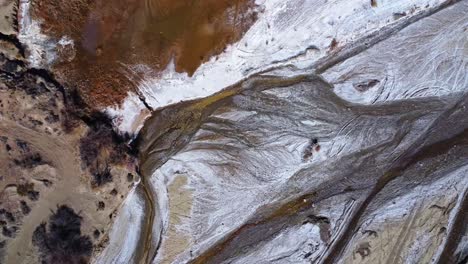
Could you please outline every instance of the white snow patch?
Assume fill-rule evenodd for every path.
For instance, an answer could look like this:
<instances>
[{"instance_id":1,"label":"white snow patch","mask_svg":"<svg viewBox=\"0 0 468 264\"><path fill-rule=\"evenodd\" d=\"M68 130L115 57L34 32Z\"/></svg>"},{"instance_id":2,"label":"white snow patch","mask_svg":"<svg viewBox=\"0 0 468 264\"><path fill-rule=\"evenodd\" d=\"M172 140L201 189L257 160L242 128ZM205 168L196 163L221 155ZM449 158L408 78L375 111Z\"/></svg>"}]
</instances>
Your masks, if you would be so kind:
<instances>
[{"instance_id":1,"label":"white snow patch","mask_svg":"<svg viewBox=\"0 0 468 264\"><path fill-rule=\"evenodd\" d=\"M74 42L71 38L67 36L63 36L58 42L58 45L63 46L61 47L69 46L69 45L73 47L74 47Z\"/></svg>"},{"instance_id":2,"label":"white snow patch","mask_svg":"<svg viewBox=\"0 0 468 264\"><path fill-rule=\"evenodd\" d=\"M30 13L30 9L31 5L30 0L20 0L19 7L19 29L18 40L26 46L27 50L27 59L30 64L30 66L38 68L42 67L46 64L48 64L52 62L56 56L54 50L56 45L50 41L49 37L45 35L41 32L40 23L37 21L31 19Z\"/></svg>"},{"instance_id":3,"label":"white snow patch","mask_svg":"<svg viewBox=\"0 0 468 264\"><path fill-rule=\"evenodd\" d=\"M143 125L144 121L150 114L150 112L136 94L129 92L127 96L121 106L111 106L106 108L105 111L108 114L113 118L113 123L115 127L120 132L124 133L128 133L132 135L136 135Z\"/></svg>"},{"instance_id":4,"label":"white snow patch","mask_svg":"<svg viewBox=\"0 0 468 264\"><path fill-rule=\"evenodd\" d=\"M30 10L31 8L31 0L20 0L19 7L19 16L18 20L19 26L18 39L26 48L27 61L28 61L31 67L38 68L46 68L54 62L57 58L57 46L65 47L70 46L74 49L74 42L67 36L63 36L58 42L41 32L41 22L31 18Z\"/></svg>"},{"instance_id":5,"label":"white snow patch","mask_svg":"<svg viewBox=\"0 0 468 264\"><path fill-rule=\"evenodd\" d=\"M134 188L127 197L116 220L113 225L109 235L110 243L94 262L101 264L108 263L131 263L134 259L134 254L140 238L140 233L145 215L144 209L145 207L144 202L139 196Z\"/></svg>"}]
</instances>

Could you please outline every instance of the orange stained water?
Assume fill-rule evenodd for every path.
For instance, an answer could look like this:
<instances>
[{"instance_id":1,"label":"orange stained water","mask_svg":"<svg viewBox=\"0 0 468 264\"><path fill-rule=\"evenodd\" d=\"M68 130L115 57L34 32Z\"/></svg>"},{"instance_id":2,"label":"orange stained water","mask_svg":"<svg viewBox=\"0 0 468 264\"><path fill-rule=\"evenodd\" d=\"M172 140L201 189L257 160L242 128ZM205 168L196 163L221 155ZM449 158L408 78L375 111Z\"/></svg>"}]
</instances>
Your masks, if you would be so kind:
<instances>
[{"instance_id":1,"label":"orange stained water","mask_svg":"<svg viewBox=\"0 0 468 264\"><path fill-rule=\"evenodd\" d=\"M44 31L48 34L59 38L65 35L69 36L75 41L76 55L72 62L58 63L55 66L64 78L77 84L87 98L100 104L109 104L115 97L119 101L134 84L122 77L122 65L146 64L156 72L164 69L173 58L178 72L186 72L191 76L201 64L224 50L227 45L237 41L256 19L253 0L74 0L58 4L52 0L45 0L34 7L34 14L44 21Z\"/></svg>"}]
</instances>

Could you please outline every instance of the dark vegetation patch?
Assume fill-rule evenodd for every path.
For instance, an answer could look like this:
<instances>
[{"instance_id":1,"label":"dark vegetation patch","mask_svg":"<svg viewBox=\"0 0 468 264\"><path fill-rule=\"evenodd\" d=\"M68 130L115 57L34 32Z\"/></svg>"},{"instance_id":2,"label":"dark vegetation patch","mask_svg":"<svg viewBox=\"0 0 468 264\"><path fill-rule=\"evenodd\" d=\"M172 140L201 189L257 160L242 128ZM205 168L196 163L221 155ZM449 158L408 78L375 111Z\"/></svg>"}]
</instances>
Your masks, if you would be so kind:
<instances>
[{"instance_id":1,"label":"dark vegetation patch","mask_svg":"<svg viewBox=\"0 0 468 264\"><path fill-rule=\"evenodd\" d=\"M100 210L104 210L105 208L105 203L103 201L99 201L97 205L97 209Z\"/></svg>"},{"instance_id":2,"label":"dark vegetation patch","mask_svg":"<svg viewBox=\"0 0 468 264\"><path fill-rule=\"evenodd\" d=\"M19 184L17 187L17 193L21 196L26 196L28 191L33 191L34 189L34 183L28 182L27 182L23 184Z\"/></svg>"},{"instance_id":3,"label":"dark vegetation patch","mask_svg":"<svg viewBox=\"0 0 468 264\"><path fill-rule=\"evenodd\" d=\"M120 136L116 133L114 131L109 118L105 114L95 113L93 119L94 121L101 120L101 122L93 122L89 124L91 128L85 137L82 138L80 142L80 149L81 157L85 165L89 167L94 165L98 162L98 158L102 158L106 156L106 162L116 164L122 162L126 154L130 150L126 144L126 139Z\"/></svg>"},{"instance_id":4,"label":"dark vegetation patch","mask_svg":"<svg viewBox=\"0 0 468 264\"><path fill-rule=\"evenodd\" d=\"M13 223L17 220L16 219L15 217L11 212L7 211L5 213L5 218L6 218L8 222Z\"/></svg>"},{"instance_id":5,"label":"dark vegetation patch","mask_svg":"<svg viewBox=\"0 0 468 264\"><path fill-rule=\"evenodd\" d=\"M46 164L46 162L45 162L40 154L36 152L32 152L30 147L28 143L25 141L18 139L15 140L16 145L20 151L21 155L19 158L13 160L14 164L23 168L32 168L37 166L40 165ZM6 146L9 147L11 150L11 146Z\"/></svg>"},{"instance_id":6,"label":"dark vegetation patch","mask_svg":"<svg viewBox=\"0 0 468 264\"><path fill-rule=\"evenodd\" d=\"M48 264L57 263L68 263L75 264L88 263L92 252L93 245L90 238L81 234L81 227L82 217L75 213L74 210L65 205L62 205L58 207L57 211L50 216L49 223L43 223L39 225L33 233L32 242L39 250L42 261L42 263Z\"/></svg>"},{"instance_id":7,"label":"dark vegetation patch","mask_svg":"<svg viewBox=\"0 0 468 264\"><path fill-rule=\"evenodd\" d=\"M128 182L132 182L134 178L133 174L132 173L128 173L127 176L127 180Z\"/></svg>"},{"instance_id":8,"label":"dark vegetation patch","mask_svg":"<svg viewBox=\"0 0 468 264\"><path fill-rule=\"evenodd\" d=\"M37 191L28 191L27 194L28 198L33 201L37 201L39 198L39 192Z\"/></svg>"},{"instance_id":9,"label":"dark vegetation patch","mask_svg":"<svg viewBox=\"0 0 468 264\"><path fill-rule=\"evenodd\" d=\"M16 232L17 232L19 228L16 226L6 227L8 226L3 226L2 229L2 233L5 237L14 238L16 236Z\"/></svg>"},{"instance_id":10,"label":"dark vegetation patch","mask_svg":"<svg viewBox=\"0 0 468 264\"><path fill-rule=\"evenodd\" d=\"M2 69L1 73L7 77L12 77L18 74L19 70L20 72L23 66L24 68L24 62L20 60L12 59L7 58L4 54L0 54L0 65Z\"/></svg>"},{"instance_id":11,"label":"dark vegetation patch","mask_svg":"<svg viewBox=\"0 0 468 264\"><path fill-rule=\"evenodd\" d=\"M98 239L100 235L100 231L97 229L95 229L93 233L94 238L97 239Z\"/></svg>"},{"instance_id":12,"label":"dark vegetation patch","mask_svg":"<svg viewBox=\"0 0 468 264\"><path fill-rule=\"evenodd\" d=\"M59 115L56 114L52 112L50 112L49 115L46 116L45 121L47 121L49 123L55 123L59 121L60 120Z\"/></svg>"},{"instance_id":13,"label":"dark vegetation patch","mask_svg":"<svg viewBox=\"0 0 468 264\"><path fill-rule=\"evenodd\" d=\"M15 159L13 160L15 164L16 165L21 167L24 168L30 169L40 165L47 164L42 158L42 156L38 153L27 153L29 154L25 154L19 159Z\"/></svg>"},{"instance_id":14,"label":"dark vegetation patch","mask_svg":"<svg viewBox=\"0 0 468 264\"><path fill-rule=\"evenodd\" d=\"M31 209L27 203L23 200L20 201L20 206L21 210L24 215L28 215L31 211Z\"/></svg>"},{"instance_id":15,"label":"dark vegetation patch","mask_svg":"<svg viewBox=\"0 0 468 264\"><path fill-rule=\"evenodd\" d=\"M110 193L111 195L116 196L118 193L118 191L114 188Z\"/></svg>"},{"instance_id":16,"label":"dark vegetation patch","mask_svg":"<svg viewBox=\"0 0 468 264\"><path fill-rule=\"evenodd\" d=\"M20 184L17 187L17 193L21 196L27 196L30 200L35 201L37 201L39 197L39 192L34 190L34 183L32 183L26 182L28 183Z\"/></svg>"},{"instance_id":17,"label":"dark vegetation patch","mask_svg":"<svg viewBox=\"0 0 468 264\"><path fill-rule=\"evenodd\" d=\"M17 72L19 69L20 68L18 64L13 61L8 60L4 62L3 68L6 72L13 73Z\"/></svg>"},{"instance_id":18,"label":"dark vegetation patch","mask_svg":"<svg viewBox=\"0 0 468 264\"><path fill-rule=\"evenodd\" d=\"M29 123L30 122L35 126L42 126L43 124L43 122L39 120L35 119L31 117L27 118L29 119Z\"/></svg>"},{"instance_id":19,"label":"dark vegetation patch","mask_svg":"<svg viewBox=\"0 0 468 264\"><path fill-rule=\"evenodd\" d=\"M97 171L93 173L92 172L93 178L90 184L94 187L98 187L110 182L112 182L112 174L111 174L109 166L106 163L106 166L102 169L101 170L97 164L96 168L97 166Z\"/></svg>"},{"instance_id":20,"label":"dark vegetation patch","mask_svg":"<svg viewBox=\"0 0 468 264\"><path fill-rule=\"evenodd\" d=\"M28 143L25 141L17 139L16 142L16 144L21 151L24 152L29 152L30 150Z\"/></svg>"},{"instance_id":21,"label":"dark vegetation patch","mask_svg":"<svg viewBox=\"0 0 468 264\"><path fill-rule=\"evenodd\" d=\"M12 79L10 84L12 89L19 89L24 91L25 93L33 98L36 98L41 95L51 92L53 88L50 84L45 81L40 79L32 70L25 70L24 68L20 68L23 70L17 72Z\"/></svg>"},{"instance_id":22,"label":"dark vegetation patch","mask_svg":"<svg viewBox=\"0 0 468 264\"><path fill-rule=\"evenodd\" d=\"M74 128L78 127L83 118L87 118L87 111L88 107L81 98L80 93L75 89L73 89L67 93L69 94L65 94L65 90L63 90L64 96L66 95L64 100L65 104L65 109L61 112L65 117L62 123L63 130L67 133L69 133L74 130Z\"/></svg>"},{"instance_id":23,"label":"dark vegetation patch","mask_svg":"<svg viewBox=\"0 0 468 264\"><path fill-rule=\"evenodd\" d=\"M80 154L84 166L88 168L93 177L91 180L92 187L98 187L112 181L112 176L109 165L116 164L122 164L134 155L130 148L126 143L130 138L124 137L117 134L113 129L110 118L106 115L102 113L94 113L92 119L87 120L90 128L87 134L80 141Z\"/></svg>"}]
</instances>

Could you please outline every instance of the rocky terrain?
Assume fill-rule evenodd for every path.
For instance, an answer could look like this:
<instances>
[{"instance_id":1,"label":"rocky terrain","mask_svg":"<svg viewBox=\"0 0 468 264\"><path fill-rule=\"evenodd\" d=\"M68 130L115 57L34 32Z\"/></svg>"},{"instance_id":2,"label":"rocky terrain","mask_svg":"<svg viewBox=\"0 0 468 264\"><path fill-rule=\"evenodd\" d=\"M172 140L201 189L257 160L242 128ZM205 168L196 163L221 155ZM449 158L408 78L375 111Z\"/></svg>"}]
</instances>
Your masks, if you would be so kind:
<instances>
[{"instance_id":1,"label":"rocky terrain","mask_svg":"<svg viewBox=\"0 0 468 264\"><path fill-rule=\"evenodd\" d=\"M64 88L49 71L31 66L26 58L26 51L17 38L17 22L15 16L18 6L12 2L10 13L2 18L0 67L0 165L2 169L0 176L0 222L2 230L0 237L0 263L69 263L82 263L90 261L92 256L102 250L108 243L108 231L114 221L115 213L132 187L134 181L138 181L135 157L125 138L115 133L108 117L86 105L77 91Z\"/></svg>"},{"instance_id":2,"label":"rocky terrain","mask_svg":"<svg viewBox=\"0 0 468 264\"><path fill-rule=\"evenodd\" d=\"M155 0L91 1L74 0L62 3L54 1L3 0L0 24L0 211L0 263L416 263L467 263L468 251L468 0L337 0L177 1Z\"/></svg>"}]
</instances>

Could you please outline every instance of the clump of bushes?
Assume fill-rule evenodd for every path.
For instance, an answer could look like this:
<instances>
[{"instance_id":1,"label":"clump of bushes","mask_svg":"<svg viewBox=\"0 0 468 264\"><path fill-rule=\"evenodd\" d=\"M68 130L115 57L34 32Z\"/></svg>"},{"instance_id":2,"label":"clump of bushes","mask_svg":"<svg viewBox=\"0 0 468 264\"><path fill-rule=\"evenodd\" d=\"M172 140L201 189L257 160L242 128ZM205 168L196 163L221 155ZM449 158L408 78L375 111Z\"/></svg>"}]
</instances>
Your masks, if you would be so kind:
<instances>
[{"instance_id":1,"label":"clump of bushes","mask_svg":"<svg viewBox=\"0 0 468 264\"><path fill-rule=\"evenodd\" d=\"M31 209L27 203L23 200L20 201L20 206L21 210L24 215L28 215L31 211Z\"/></svg>"},{"instance_id":2,"label":"clump of bushes","mask_svg":"<svg viewBox=\"0 0 468 264\"><path fill-rule=\"evenodd\" d=\"M19 139L17 139L16 142L16 144L22 152L29 152L30 150L29 146L27 142Z\"/></svg>"},{"instance_id":3,"label":"clump of bushes","mask_svg":"<svg viewBox=\"0 0 468 264\"><path fill-rule=\"evenodd\" d=\"M14 164L23 168L33 168L40 165L46 164L46 162L44 161L39 153L33 153L29 154L23 155L21 159L14 159Z\"/></svg>"},{"instance_id":4,"label":"clump of bushes","mask_svg":"<svg viewBox=\"0 0 468 264\"><path fill-rule=\"evenodd\" d=\"M93 173L93 179L91 183L93 187L98 187L110 182L112 182L112 175L110 171L110 169L108 165L107 165L102 169L101 169L98 167L96 172Z\"/></svg>"},{"instance_id":5,"label":"clump of bushes","mask_svg":"<svg viewBox=\"0 0 468 264\"><path fill-rule=\"evenodd\" d=\"M17 193L21 196L26 196L29 191L34 191L34 183L27 182L23 184L19 184L17 187Z\"/></svg>"},{"instance_id":6,"label":"clump of bushes","mask_svg":"<svg viewBox=\"0 0 468 264\"><path fill-rule=\"evenodd\" d=\"M37 201L39 198L39 192L34 190L34 183L31 183L27 182L23 184L19 184L17 187L17 193L21 196L27 196L30 200L35 201Z\"/></svg>"},{"instance_id":7,"label":"clump of bushes","mask_svg":"<svg viewBox=\"0 0 468 264\"><path fill-rule=\"evenodd\" d=\"M16 236L16 232L17 232L19 228L15 226L7 227L8 226L3 226L2 228L2 232L3 236L11 238L14 238Z\"/></svg>"},{"instance_id":8,"label":"clump of bushes","mask_svg":"<svg viewBox=\"0 0 468 264\"><path fill-rule=\"evenodd\" d=\"M81 234L81 227L82 217L75 213L74 210L65 205L62 205L58 207L57 211L50 216L48 224L44 223L40 224L33 233L32 242L38 248L42 259L42 263L48 264L57 263L64 263L77 264L88 263L92 252L93 245L90 238Z\"/></svg>"},{"instance_id":9,"label":"clump of bushes","mask_svg":"<svg viewBox=\"0 0 468 264\"><path fill-rule=\"evenodd\" d=\"M108 163L117 164L124 161L127 154L130 150L126 144L127 139L117 134L113 129L111 120L107 115L100 113L96 113L92 115L91 119L88 123L90 129L86 135L80 141L80 152L83 163L89 167L96 166L96 162L106 160Z\"/></svg>"},{"instance_id":10,"label":"clump of bushes","mask_svg":"<svg viewBox=\"0 0 468 264\"><path fill-rule=\"evenodd\" d=\"M104 114L93 114L86 122L90 128L86 136L80 139L80 154L83 167L88 169L92 176L91 183L93 187L98 187L112 181L112 176L110 170L109 165L123 164L130 156L130 149L126 143L127 138L125 138L117 134L113 129L109 117Z\"/></svg>"}]
</instances>

